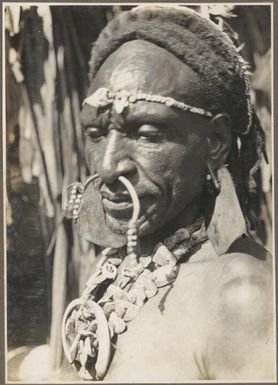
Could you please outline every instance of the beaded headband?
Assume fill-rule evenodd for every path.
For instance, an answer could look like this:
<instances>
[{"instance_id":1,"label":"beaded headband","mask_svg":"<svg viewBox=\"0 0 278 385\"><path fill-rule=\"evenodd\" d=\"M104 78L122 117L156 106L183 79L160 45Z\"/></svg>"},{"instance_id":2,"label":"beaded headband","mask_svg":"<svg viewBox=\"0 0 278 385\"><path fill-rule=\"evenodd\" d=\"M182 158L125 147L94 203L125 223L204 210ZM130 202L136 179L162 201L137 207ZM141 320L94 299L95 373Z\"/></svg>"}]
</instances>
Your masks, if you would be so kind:
<instances>
[{"instance_id":1,"label":"beaded headband","mask_svg":"<svg viewBox=\"0 0 278 385\"><path fill-rule=\"evenodd\" d=\"M129 106L130 103L134 103L141 100L159 103L164 104L170 107L178 108L184 111L188 111L197 114L208 117L213 117L212 113L201 108L192 106L176 100L174 98L157 95L148 94L139 92L135 94L129 93L128 91L124 90L116 92L112 92L105 87L101 87L91 95L83 100L83 105L87 104L96 108L103 107L113 104L115 110L119 115L123 112L125 108Z\"/></svg>"}]
</instances>

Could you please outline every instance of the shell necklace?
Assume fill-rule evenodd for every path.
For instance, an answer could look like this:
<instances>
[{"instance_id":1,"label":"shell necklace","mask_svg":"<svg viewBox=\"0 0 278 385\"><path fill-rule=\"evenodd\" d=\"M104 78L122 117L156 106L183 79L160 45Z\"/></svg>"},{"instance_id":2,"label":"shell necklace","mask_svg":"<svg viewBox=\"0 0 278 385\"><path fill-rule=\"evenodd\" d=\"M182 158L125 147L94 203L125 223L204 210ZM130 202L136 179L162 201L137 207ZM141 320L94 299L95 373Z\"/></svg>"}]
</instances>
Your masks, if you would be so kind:
<instances>
[{"instance_id":1,"label":"shell necklace","mask_svg":"<svg viewBox=\"0 0 278 385\"><path fill-rule=\"evenodd\" d=\"M194 246L207 240L207 236L203 218L199 218L193 225L178 230L172 235L156 246L152 255L138 257L136 252L137 242L137 231L136 224L140 211L140 203L134 188L126 178L120 176L119 180L124 184L131 197L133 205L133 214L128 226L127 235L127 252L125 258L121 257L118 249L107 248L103 250L95 272L88 281L81 297L72 301L68 306L64 314L62 325L62 339L64 351L68 360L78 372L79 376L85 380L99 380L103 379L109 367L111 360L111 354L118 335L126 331L127 325L138 313L146 301L155 296L160 288L173 283L177 277L179 269L178 261L192 250Z\"/></svg>"}]
</instances>

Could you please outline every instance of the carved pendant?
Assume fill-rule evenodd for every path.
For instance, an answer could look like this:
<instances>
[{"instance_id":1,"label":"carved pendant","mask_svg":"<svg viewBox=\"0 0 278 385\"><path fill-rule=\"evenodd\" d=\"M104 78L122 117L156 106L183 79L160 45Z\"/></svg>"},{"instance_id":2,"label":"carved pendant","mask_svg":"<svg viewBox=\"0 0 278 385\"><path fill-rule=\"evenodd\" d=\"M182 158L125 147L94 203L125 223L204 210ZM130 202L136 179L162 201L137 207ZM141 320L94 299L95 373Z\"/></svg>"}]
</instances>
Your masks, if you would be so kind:
<instances>
[{"instance_id":1,"label":"carved pendant","mask_svg":"<svg viewBox=\"0 0 278 385\"><path fill-rule=\"evenodd\" d=\"M64 315L62 325L63 330L62 337L63 346L66 357L78 372L81 378L85 380L101 380L106 374L110 362L111 348L111 343L109 327L104 311L97 303L90 299L85 302L81 298L71 302Z\"/></svg>"}]
</instances>

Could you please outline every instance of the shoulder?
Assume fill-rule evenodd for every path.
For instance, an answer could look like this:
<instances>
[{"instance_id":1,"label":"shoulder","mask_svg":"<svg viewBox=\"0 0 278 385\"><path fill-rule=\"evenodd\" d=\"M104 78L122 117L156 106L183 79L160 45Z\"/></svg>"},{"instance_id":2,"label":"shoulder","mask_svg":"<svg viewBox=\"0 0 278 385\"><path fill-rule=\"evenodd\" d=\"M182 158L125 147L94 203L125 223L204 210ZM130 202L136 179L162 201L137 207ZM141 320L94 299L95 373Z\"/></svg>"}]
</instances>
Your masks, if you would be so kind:
<instances>
[{"instance_id":1,"label":"shoulder","mask_svg":"<svg viewBox=\"0 0 278 385\"><path fill-rule=\"evenodd\" d=\"M207 337L207 358L216 378L220 376L227 379L232 378L237 379L238 375L246 379L261 378L270 378L273 374L274 353L273 346L273 293L272 270L272 259L269 253L265 259L258 259L246 253L234 252L218 258L220 259L215 263L216 281L213 288L212 280L210 293L214 295L210 306L211 311ZM226 359L223 361L223 354Z\"/></svg>"},{"instance_id":2,"label":"shoulder","mask_svg":"<svg viewBox=\"0 0 278 385\"><path fill-rule=\"evenodd\" d=\"M273 302L273 267L271 254L267 253L261 259L243 252L232 252L218 258L211 267L216 271L213 278L211 273L208 286L213 297L213 306L218 323L225 323L225 331L235 328L243 328L248 325L248 333L256 333L265 331L266 326L272 318Z\"/></svg>"},{"instance_id":3,"label":"shoulder","mask_svg":"<svg viewBox=\"0 0 278 385\"><path fill-rule=\"evenodd\" d=\"M226 312L229 312L243 309L242 316L247 315L249 310L253 312L255 311L254 301L261 305L257 307L257 311L264 312L264 305L272 304L271 300L273 289L272 272L273 274L273 260L271 255L261 246L248 237L242 237L230 247L230 252L214 259L209 263L204 285L204 289L208 292L214 300L213 302L216 309L223 317Z\"/></svg>"},{"instance_id":4,"label":"shoulder","mask_svg":"<svg viewBox=\"0 0 278 385\"><path fill-rule=\"evenodd\" d=\"M263 317L267 308L271 308L272 304L272 292L273 288L272 279L272 259L269 253L266 259L262 260L256 258L248 254L240 252L235 252L226 255L220 258L221 276L219 281L218 292L216 295L216 300L220 310L227 313L234 312L238 313L238 316L242 318L255 313L259 316Z\"/></svg>"}]
</instances>

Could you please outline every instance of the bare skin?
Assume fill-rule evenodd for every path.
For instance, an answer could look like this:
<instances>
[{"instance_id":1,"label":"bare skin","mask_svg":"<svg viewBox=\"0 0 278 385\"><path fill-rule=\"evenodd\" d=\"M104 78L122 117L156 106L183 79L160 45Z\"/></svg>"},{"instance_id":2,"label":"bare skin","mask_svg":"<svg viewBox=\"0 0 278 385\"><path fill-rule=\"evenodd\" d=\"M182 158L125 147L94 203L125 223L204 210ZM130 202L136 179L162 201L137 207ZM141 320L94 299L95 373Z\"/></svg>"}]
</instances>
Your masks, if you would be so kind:
<instances>
[{"instance_id":1,"label":"bare skin","mask_svg":"<svg viewBox=\"0 0 278 385\"><path fill-rule=\"evenodd\" d=\"M209 243L182 265L177 279L167 298L164 313L159 310L160 301L168 288L163 289L143 307L140 315L131 322L126 333L119 337L116 352L105 381L132 381L183 382L187 380L210 379L222 380L241 379L273 379L272 288L271 272L272 264L269 254L244 239L230 253L218 257ZM132 182L139 196L142 209L139 221L141 252L149 252L157 241L178 228L190 224L199 216L201 198L208 159L216 170L224 163L230 147L230 127L228 118L222 113L212 121L193 114L177 111L166 106L148 102L136 102L123 117L104 110L100 119L93 108L86 106L82 113L82 121L87 133L86 146L86 158L91 174L98 173L103 182L101 189L108 227L116 231L125 231L130 212L124 197L118 207L113 197L124 193L117 180L118 175L124 175ZM91 88L92 92L100 87L109 87L112 91L129 90L171 96L187 103L206 108L201 98L202 83L195 73L168 52L147 42L134 41L125 44L110 56L99 71Z\"/></svg>"},{"instance_id":2,"label":"bare skin","mask_svg":"<svg viewBox=\"0 0 278 385\"><path fill-rule=\"evenodd\" d=\"M162 288L157 295L144 305L137 317L128 326L128 331L118 337L117 348L105 380L109 382L158 382L183 382L193 380L269 380L274 378L274 354L272 300L273 289L271 272L272 266L271 258L262 249L257 251L267 259L260 259L244 253L234 252L218 257L210 244L207 243L185 263L181 265L178 277L170 291L168 287ZM62 375L63 379L78 380L78 375L68 365ZM241 246L247 249L244 239Z\"/></svg>"},{"instance_id":3,"label":"bare skin","mask_svg":"<svg viewBox=\"0 0 278 385\"><path fill-rule=\"evenodd\" d=\"M159 310L160 301L168 289L167 287L142 308L142 312L129 326L128 331L119 338L116 353L107 376L106 381L183 382L187 380L224 380L267 379L273 378L273 346L271 325L272 317L269 304L272 298L272 288L269 262L260 261L248 255L236 253L213 258L213 251L205 250L207 254L197 261L193 258L187 263L182 265L177 279L165 302L165 309L163 313Z\"/></svg>"}]
</instances>

